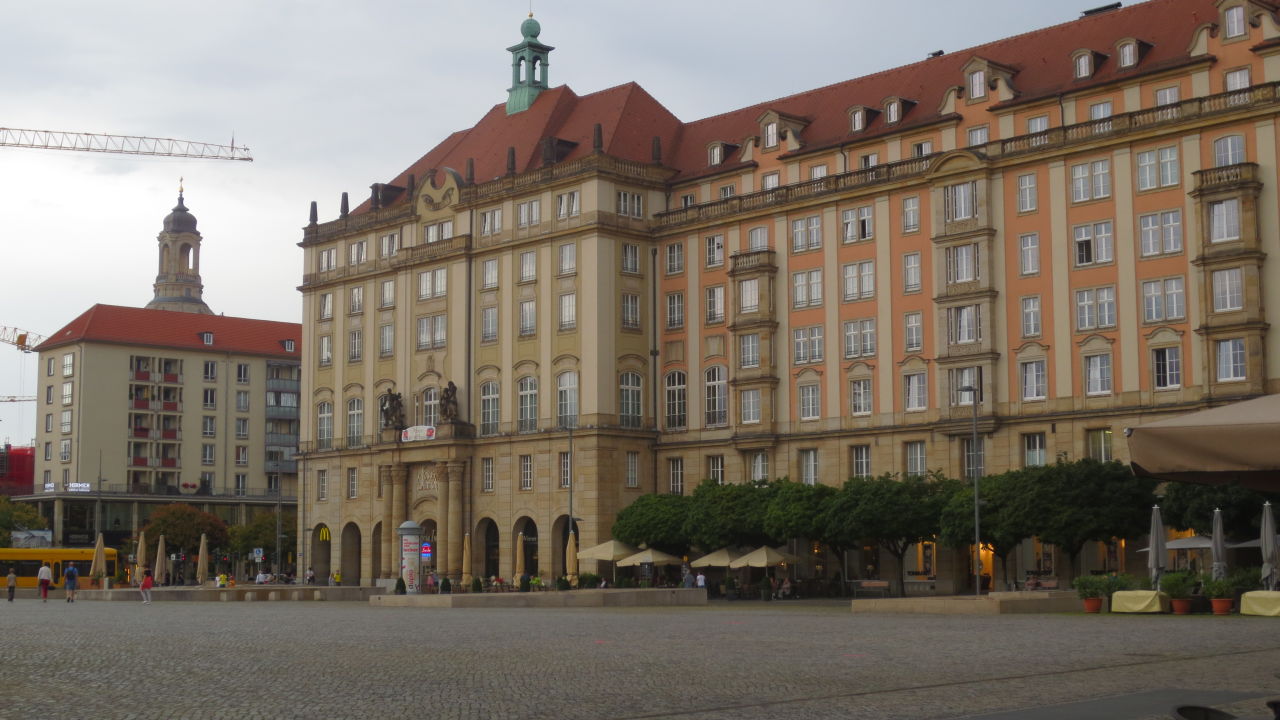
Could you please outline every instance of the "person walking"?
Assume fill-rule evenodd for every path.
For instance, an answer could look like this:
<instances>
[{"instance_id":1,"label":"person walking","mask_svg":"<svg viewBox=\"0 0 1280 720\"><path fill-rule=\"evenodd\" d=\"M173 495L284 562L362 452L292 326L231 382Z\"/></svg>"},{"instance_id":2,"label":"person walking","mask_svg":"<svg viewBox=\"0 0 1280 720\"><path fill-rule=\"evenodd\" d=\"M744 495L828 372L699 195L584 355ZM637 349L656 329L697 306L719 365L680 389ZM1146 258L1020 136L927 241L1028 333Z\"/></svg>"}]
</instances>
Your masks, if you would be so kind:
<instances>
[{"instance_id":1,"label":"person walking","mask_svg":"<svg viewBox=\"0 0 1280 720\"><path fill-rule=\"evenodd\" d=\"M78 587L78 583L79 573L74 561L68 561L66 569L64 572L64 585L66 592L66 602L70 603L75 601L75 597Z\"/></svg>"},{"instance_id":2,"label":"person walking","mask_svg":"<svg viewBox=\"0 0 1280 720\"><path fill-rule=\"evenodd\" d=\"M140 586L140 591L143 604L151 604L151 591L154 584L154 578L150 569L146 569L144 573L144 577Z\"/></svg>"},{"instance_id":3,"label":"person walking","mask_svg":"<svg viewBox=\"0 0 1280 720\"><path fill-rule=\"evenodd\" d=\"M52 572L48 562L43 562L38 572L37 578L42 601L47 603L48 592L52 581Z\"/></svg>"},{"instance_id":4,"label":"person walking","mask_svg":"<svg viewBox=\"0 0 1280 720\"><path fill-rule=\"evenodd\" d=\"M17 583L17 577L14 568L10 565L7 577L8 601L13 603L15 595Z\"/></svg>"}]
</instances>

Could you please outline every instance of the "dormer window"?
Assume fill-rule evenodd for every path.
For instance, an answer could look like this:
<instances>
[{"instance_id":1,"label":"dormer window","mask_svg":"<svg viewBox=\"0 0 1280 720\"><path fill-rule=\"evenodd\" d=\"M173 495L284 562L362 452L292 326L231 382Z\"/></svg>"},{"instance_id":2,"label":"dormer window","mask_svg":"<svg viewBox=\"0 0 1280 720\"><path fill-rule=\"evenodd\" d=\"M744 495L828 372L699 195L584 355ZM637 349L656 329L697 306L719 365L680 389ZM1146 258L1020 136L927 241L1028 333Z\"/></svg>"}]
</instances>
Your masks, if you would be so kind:
<instances>
[{"instance_id":1,"label":"dormer window","mask_svg":"<svg viewBox=\"0 0 1280 720\"><path fill-rule=\"evenodd\" d=\"M283 343L286 352L294 352L295 348L295 341L291 339L286 339Z\"/></svg>"},{"instance_id":2,"label":"dormer window","mask_svg":"<svg viewBox=\"0 0 1280 720\"><path fill-rule=\"evenodd\" d=\"M886 122L890 124L896 123L900 120L901 114L901 106L899 100L890 100L886 106Z\"/></svg>"},{"instance_id":3,"label":"dormer window","mask_svg":"<svg viewBox=\"0 0 1280 720\"><path fill-rule=\"evenodd\" d=\"M205 345L212 345L214 341L214 333L210 332L202 332L200 335L202 343Z\"/></svg>"},{"instance_id":4,"label":"dormer window","mask_svg":"<svg viewBox=\"0 0 1280 720\"><path fill-rule=\"evenodd\" d=\"M1120 67L1125 68L1133 67L1137 62L1138 58L1137 45L1135 42L1125 42L1119 48L1119 63Z\"/></svg>"},{"instance_id":5,"label":"dormer window","mask_svg":"<svg viewBox=\"0 0 1280 720\"><path fill-rule=\"evenodd\" d=\"M1092 74L1093 70L1092 56L1091 53L1083 52L1075 56L1074 61L1074 78L1079 79L1089 78Z\"/></svg>"},{"instance_id":6,"label":"dormer window","mask_svg":"<svg viewBox=\"0 0 1280 720\"><path fill-rule=\"evenodd\" d=\"M976 70L969 73L968 78L968 92L970 100L985 97L987 93L986 73L985 70Z\"/></svg>"},{"instance_id":7,"label":"dormer window","mask_svg":"<svg viewBox=\"0 0 1280 720\"><path fill-rule=\"evenodd\" d=\"M723 163L724 155L724 150L722 145L717 144L710 147L708 153L708 164L712 166L718 165Z\"/></svg>"},{"instance_id":8,"label":"dormer window","mask_svg":"<svg viewBox=\"0 0 1280 720\"><path fill-rule=\"evenodd\" d=\"M763 143L765 148L772 148L777 147L779 138L778 133L778 126L777 122L770 122L765 124L764 129L764 141Z\"/></svg>"},{"instance_id":9,"label":"dormer window","mask_svg":"<svg viewBox=\"0 0 1280 720\"><path fill-rule=\"evenodd\" d=\"M866 112L862 109L856 109L850 113L851 123L851 132L859 132L865 129L866 123Z\"/></svg>"},{"instance_id":10,"label":"dormer window","mask_svg":"<svg viewBox=\"0 0 1280 720\"><path fill-rule=\"evenodd\" d=\"M1240 37L1246 34L1245 17L1245 10L1243 6L1238 6L1227 8L1224 13L1224 22L1225 30L1224 34L1226 38L1233 38Z\"/></svg>"}]
</instances>

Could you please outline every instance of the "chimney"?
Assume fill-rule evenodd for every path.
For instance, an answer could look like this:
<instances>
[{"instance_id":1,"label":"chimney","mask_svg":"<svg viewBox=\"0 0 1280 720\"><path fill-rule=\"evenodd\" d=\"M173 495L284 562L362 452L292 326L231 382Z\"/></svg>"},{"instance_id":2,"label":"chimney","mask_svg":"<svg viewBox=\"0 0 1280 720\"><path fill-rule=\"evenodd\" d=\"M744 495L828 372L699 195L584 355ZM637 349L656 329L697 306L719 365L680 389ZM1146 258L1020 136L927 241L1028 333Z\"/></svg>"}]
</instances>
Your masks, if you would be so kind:
<instances>
[{"instance_id":1,"label":"chimney","mask_svg":"<svg viewBox=\"0 0 1280 720\"><path fill-rule=\"evenodd\" d=\"M349 211L349 206L348 193L345 191L341 193L340 208L340 219L348 217Z\"/></svg>"}]
</instances>

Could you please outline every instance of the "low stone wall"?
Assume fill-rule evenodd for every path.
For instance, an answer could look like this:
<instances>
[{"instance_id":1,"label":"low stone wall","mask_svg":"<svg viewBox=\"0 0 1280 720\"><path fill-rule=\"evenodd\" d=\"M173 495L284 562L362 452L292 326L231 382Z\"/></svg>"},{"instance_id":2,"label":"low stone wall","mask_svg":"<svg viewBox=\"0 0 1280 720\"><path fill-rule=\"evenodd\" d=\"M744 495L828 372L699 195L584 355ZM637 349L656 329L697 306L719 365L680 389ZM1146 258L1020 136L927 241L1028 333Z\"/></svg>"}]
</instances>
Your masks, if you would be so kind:
<instances>
[{"instance_id":1,"label":"low stone wall","mask_svg":"<svg viewBox=\"0 0 1280 720\"><path fill-rule=\"evenodd\" d=\"M661 589L597 589L551 592L406 595L376 595L369 598L369 604L378 607L477 608L561 608L667 606L700 606L708 604L706 590L702 588L665 588Z\"/></svg>"},{"instance_id":2,"label":"low stone wall","mask_svg":"<svg viewBox=\"0 0 1280 720\"><path fill-rule=\"evenodd\" d=\"M366 601L370 598L384 592L383 588L369 587L286 585L249 585L240 587L224 588L190 586L176 587L160 587L152 589L152 601L157 602L180 601L210 602L297 601ZM137 602L141 600L140 592L135 588L109 590L86 590L78 592L77 599L105 601L126 601Z\"/></svg>"},{"instance_id":3,"label":"low stone wall","mask_svg":"<svg viewBox=\"0 0 1280 720\"><path fill-rule=\"evenodd\" d=\"M967 615L974 614L987 614L1052 613L1081 611L1082 605L1074 591L1017 591L1013 592L993 592L980 597L968 596L887 598L857 598L850 604L853 613L902 613Z\"/></svg>"}]
</instances>

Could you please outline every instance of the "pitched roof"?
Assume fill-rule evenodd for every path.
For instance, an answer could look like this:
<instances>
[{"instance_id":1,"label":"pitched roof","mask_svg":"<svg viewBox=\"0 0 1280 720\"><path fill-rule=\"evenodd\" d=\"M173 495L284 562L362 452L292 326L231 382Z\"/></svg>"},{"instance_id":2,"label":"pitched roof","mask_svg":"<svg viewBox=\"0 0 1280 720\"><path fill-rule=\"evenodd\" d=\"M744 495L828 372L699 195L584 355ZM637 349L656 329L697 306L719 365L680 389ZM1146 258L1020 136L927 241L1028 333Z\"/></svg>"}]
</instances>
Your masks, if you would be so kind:
<instances>
[{"instance_id":1,"label":"pitched roof","mask_svg":"<svg viewBox=\"0 0 1280 720\"><path fill-rule=\"evenodd\" d=\"M497 104L471 129L455 132L390 182L403 187L412 173L420 183L431 169L451 168L461 173L472 158L476 183L506 175L506 148L516 147L517 174L541 166L540 142L549 136L578 143L562 161L592 153L593 125L602 124L605 154L649 164L653 136L661 139L663 165L677 169L676 182L707 173L706 147L716 141L736 143L759 132L758 118L769 109L807 120L803 135L807 149L872 137L887 129L883 115L873 118L859 135L850 134L846 110L859 105L878 109L889 96L916 102L893 130L937 121L946 91L963 83L962 69L976 56L1013 71L1012 83L1018 98L998 104L1002 107L1103 85L1121 78L1190 61L1188 51L1195 29L1218 18L1215 0L1152 0L1089 16L906 65L683 124L645 90L632 82L580 97L565 85L542 92L527 111L506 116L504 104ZM1117 42L1130 36L1148 45L1137 67L1121 69L1114 55ZM1093 76L1075 79L1070 55L1080 49L1093 50L1099 59ZM367 201L352 212L368 212Z\"/></svg>"},{"instance_id":2,"label":"pitched roof","mask_svg":"<svg viewBox=\"0 0 1280 720\"><path fill-rule=\"evenodd\" d=\"M196 351L245 354L300 360L301 324L152 309L96 304L51 336L35 349L41 352L69 344L84 341L169 348ZM206 332L213 332L213 344L205 344L200 335ZM286 351L285 340L293 340L293 351Z\"/></svg>"}]
</instances>

